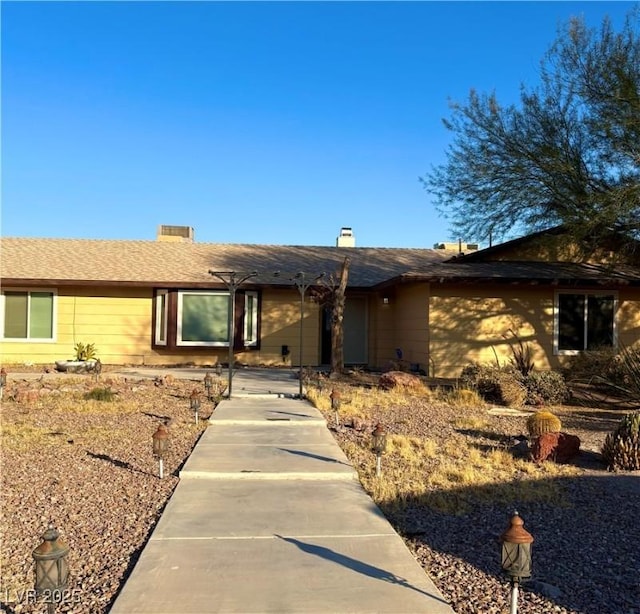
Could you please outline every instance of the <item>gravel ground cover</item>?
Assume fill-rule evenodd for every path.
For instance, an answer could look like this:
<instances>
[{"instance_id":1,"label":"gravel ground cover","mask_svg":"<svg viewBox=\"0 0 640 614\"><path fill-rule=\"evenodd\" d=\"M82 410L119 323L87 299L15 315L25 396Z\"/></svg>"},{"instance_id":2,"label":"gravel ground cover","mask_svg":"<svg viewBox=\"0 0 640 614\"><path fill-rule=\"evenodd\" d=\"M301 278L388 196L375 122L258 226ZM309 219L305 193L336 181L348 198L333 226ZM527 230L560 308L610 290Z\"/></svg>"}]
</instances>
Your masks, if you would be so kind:
<instances>
[{"instance_id":1,"label":"gravel ground cover","mask_svg":"<svg viewBox=\"0 0 640 614\"><path fill-rule=\"evenodd\" d=\"M2 403L2 476L0 602L2 611L13 614L43 612L43 605L33 600L33 562L31 553L50 521L55 524L70 547L69 561L71 574L67 601L56 612L105 614L135 563L178 480L177 474L205 427L203 422L197 428L187 398L199 382L167 379L160 381L128 379L102 374L99 386L107 385L117 394L114 402L84 400L84 395L97 385L91 376L64 376L53 382L10 382ZM534 578L521 592L521 614L640 614L640 535L637 519L640 490L638 473L609 474L599 463L597 454L605 436L621 418L621 412L604 408L552 408L563 419L564 430L581 436L584 452L566 471L514 476L525 491L530 481L551 487L552 497L518 501L502 484L461 485L446 494L464 508L463 513L445 513L430 505L430 496L407 496L379 500L379 505L457 613L508 613L508 583L500 576L498 538L516 506L534 538ZM344 426L333 433L358 470L366 488L374 491L373 462L368 449L369 426L379 421L393 434L471 445L479 450L511 450L514 436L524 432L524 416L482 414L482 419L460 420L469 410L457 409L432 397L394 395L394 402L383 408L372 406L363 431ZM151 453L151 436L159 423L168 421L172 442L163 480L158 479L158 466ZM384 457L383 468L401 467L401 458ZM437 454L424 465L425 474L437 468ZM201 418L208 418L210 405L203 402ZM326 410L329 424L334 415Z\"/></svg>"},{"instance_id":2,"label":"gravel ground cover","mask_svg":"<svg viewBox=\"0 0 640 614\"><path fill-rule=\"evenodd\" d=\"M2 407L2 506L0 510L1 549L0 596L1 610L10 613L42 612L45 606L34 601L34 572L32 553L50 522L54 524L69 547L70 583L56 612L104 614L133 566L178 481L177 474L205 427L202 421L197 426L187 398L198 383L171 379L133 381L106 375L97 385L110 387L115 394L114 402L84 400L84 395L96 386L92 376L67 376L44 383L12 381L5 391ZM164 479L159 479L159 465L152 455L152 436L159 424L169 422L170 446L164 465ZM212 406L204 402L199 417L208 418ZM28 392L37 389L37 396Z\"/></svg>"},{"instance_id":3,"label":"gravel ground cover","mask_svg":"<svg viewBox=\"0 0 640 614\"><path fill-rule=\"evenodd\" d=\"M442 513L429 504L435 493L386 497L377 490L373 456L368 449L370 428L380 422L388 432L439 443L452 442L450 450L467 445L478 450L504 450L518 456L515 437L526 432L526 415L512 415L458 408L422 395L414 395L389 407L369 406L365 431L344 427L332 431L358 470L363 483L457 614L500 614L509 611L509 583L501 574L498 536L506 529L513 511L517 509L535 540L533 547L533 578L520 590L519 611L523 614L638 614L640 610L640 531L637 518L640 500L640 472L608 473L601 462L599 451L607 433L613 430L625 411L596 407L550 407L562 420L564 431L580 436L583 450L571 466L550 468L549 474L520 472L511 477L516 488L507 488L505 483L458 485L446 494L462 512ZM401 473L403 460L392 452L382 460L383 472ZM443 461L437 454L423 466L425 477ZM333 412L325 410L329 424L334 422Z\"/></svg>"}]
</instances>

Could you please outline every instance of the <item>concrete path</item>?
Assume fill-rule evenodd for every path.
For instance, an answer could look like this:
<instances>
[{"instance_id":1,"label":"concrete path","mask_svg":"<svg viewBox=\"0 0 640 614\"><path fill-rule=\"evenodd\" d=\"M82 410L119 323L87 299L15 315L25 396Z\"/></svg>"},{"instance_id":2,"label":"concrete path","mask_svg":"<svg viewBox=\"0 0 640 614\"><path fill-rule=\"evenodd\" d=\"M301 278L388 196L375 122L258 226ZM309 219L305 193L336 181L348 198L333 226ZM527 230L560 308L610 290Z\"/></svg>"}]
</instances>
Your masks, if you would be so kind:
<instances>
[{"instance_id":1,"label":"concrete path","mask_svg":"<svg viewBox=\"0 0 640 614\"><path fill-rule=\"evenodd\" d=\"M178 485L131 574L111 610L111 614L294 613L342 614L351 613L454 614L370 497L362 489L353 468L333 438L321 414L307 402L286 397L298 390L298 381L284 371L278 380L272 372L261 380L261 372L239 372L234 378L233 398L219 403L208 427L182 469ZM248 396L236 396L244 388Z\"/></svg>"}]
</instances>

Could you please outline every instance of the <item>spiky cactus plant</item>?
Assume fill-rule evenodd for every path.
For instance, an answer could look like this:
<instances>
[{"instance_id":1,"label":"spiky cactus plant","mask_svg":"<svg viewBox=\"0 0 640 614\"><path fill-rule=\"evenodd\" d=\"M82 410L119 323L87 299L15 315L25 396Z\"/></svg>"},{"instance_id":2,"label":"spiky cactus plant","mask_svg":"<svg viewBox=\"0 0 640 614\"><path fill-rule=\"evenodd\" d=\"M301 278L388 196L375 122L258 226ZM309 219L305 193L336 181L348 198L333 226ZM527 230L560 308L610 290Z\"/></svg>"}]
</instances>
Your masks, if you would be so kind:
<instances>
[{"instance_id":1,"label":"spiky cactus plant","mask_svg":"<svg viewBox=\"0 0 640 614\"><path fill-rule=\"evenodd\" d=\"M561 431L561 420L555 415L549 411L541 410L543 411L538 411L528 418L527 423L527 428L531 438L535 438L545 433L556 433Z\"/></svg>"},{"instance_id":2,"label":"spiky cactus plant","mask_svg":"<svg viewBox=\"0 0 640 614\"><path fill-rule=\"evenodd\" d=\"M640 469L640 412L634 412L624 416L615 431L607 435L602 450L602 456L606 463L609 470L636 470Z\"/></svg>"}]
</instances>

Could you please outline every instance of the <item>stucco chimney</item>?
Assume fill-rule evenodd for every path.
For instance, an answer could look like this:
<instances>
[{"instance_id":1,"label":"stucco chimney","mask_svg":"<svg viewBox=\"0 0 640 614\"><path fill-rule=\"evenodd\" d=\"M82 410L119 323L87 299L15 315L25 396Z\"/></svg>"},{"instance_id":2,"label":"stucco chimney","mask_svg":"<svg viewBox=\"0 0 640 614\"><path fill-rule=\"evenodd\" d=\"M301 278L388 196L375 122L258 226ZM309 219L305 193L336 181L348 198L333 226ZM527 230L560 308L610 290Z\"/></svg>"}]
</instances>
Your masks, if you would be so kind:
<instances>
[{"instance_id":1,"label":"stucco chimney","mask_svg":"<svg viewBox=\"0 0 640 614\"><path fill-rule=\"evenodd\" d=\"M341 227L340 234L337 238L336 245L338 247L355 247L355 236L353 235L352 228L348 227Z\"/></svg>"},{"instance_id":2,"label":"stucco chimney","mask_svg":"<svg viewBox=\"0 0 640 614\"><path fill-rule=\"evenodd\" d=\"M194 228L187 226L159 225L157 231L157 241L182 242L194 242Z\"/></svg>"}]
</instances>

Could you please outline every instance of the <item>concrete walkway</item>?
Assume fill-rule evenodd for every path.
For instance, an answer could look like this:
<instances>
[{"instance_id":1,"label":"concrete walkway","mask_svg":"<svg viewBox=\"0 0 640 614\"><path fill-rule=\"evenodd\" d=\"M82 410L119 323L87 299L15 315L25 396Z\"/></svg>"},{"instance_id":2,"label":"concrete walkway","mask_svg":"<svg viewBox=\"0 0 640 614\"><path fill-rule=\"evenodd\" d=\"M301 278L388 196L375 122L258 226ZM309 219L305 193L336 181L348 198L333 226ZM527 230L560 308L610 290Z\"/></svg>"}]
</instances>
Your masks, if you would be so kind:
<instances>
[{"instance_id":1,"label":"concrete walkway","mask_svg":"<svg viewBox=\"0 0 640 614\"><path fill-rule=\"evenodd\" d=\"M321 414L306 401L289 398L299 391L295 373L284 371L241 370L234 378L233 398L220 402L207 428L182 469L178 485L131 574L111 610L111 614L294 613L410 613L454 614L384 516L359 484L355 471L333 438Z\"/></svg>"}]
</instances>

